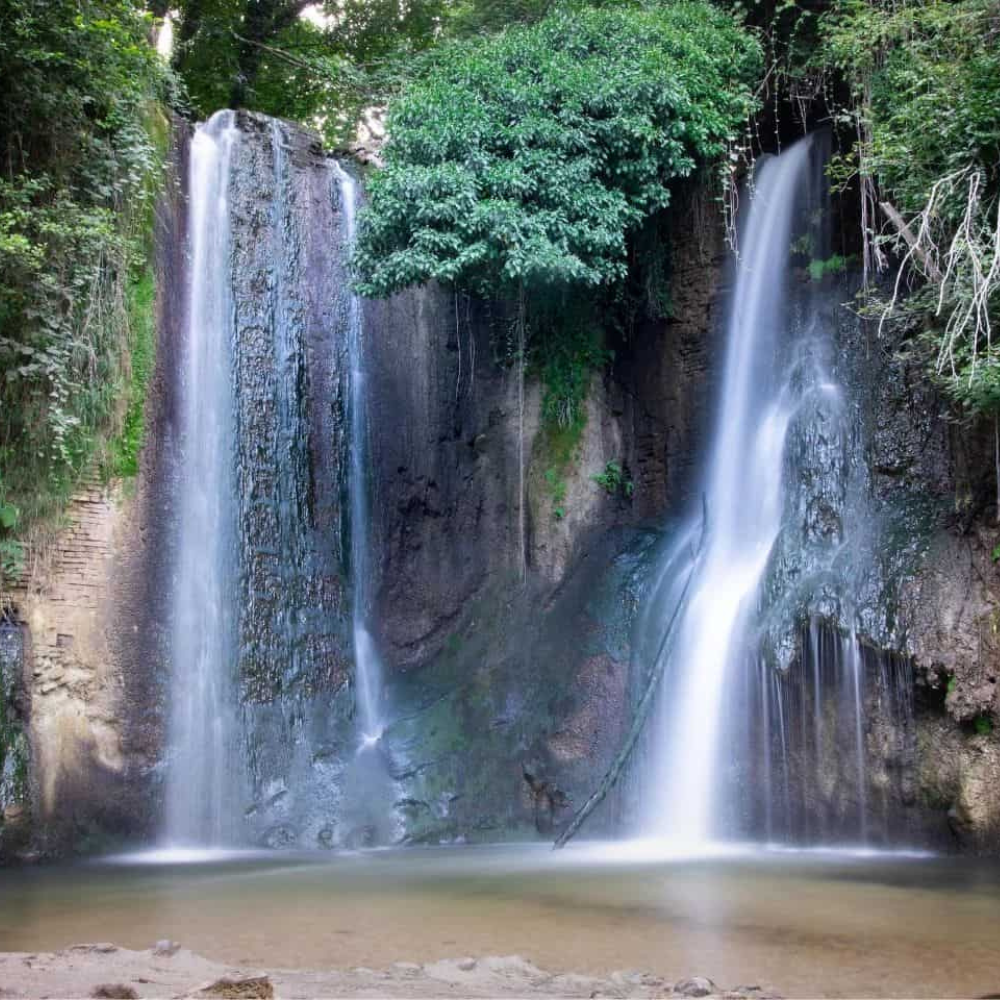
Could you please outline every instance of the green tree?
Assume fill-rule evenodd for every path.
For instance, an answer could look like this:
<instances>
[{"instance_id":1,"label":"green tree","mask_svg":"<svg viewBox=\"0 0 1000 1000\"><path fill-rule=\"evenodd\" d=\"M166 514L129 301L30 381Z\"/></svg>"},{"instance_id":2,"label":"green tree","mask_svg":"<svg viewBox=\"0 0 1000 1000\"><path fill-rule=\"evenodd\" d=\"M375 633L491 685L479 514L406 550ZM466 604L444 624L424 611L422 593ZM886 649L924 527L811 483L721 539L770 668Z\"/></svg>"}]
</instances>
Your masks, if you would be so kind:
<instances>
[{"instance_id":1,"label":"green tree","mask_svg":"<svg viewBox=\"0 0 1000 1000\"><path fill-rule=\"evenodd\" d=\"M206 116L223 107L243 107L319 126L331 144L350 136L362 109L381 100L394 83L408 59L434 42L440 33L447 0L332 0L316 3L309 0L181 0L174 61L197 113ZM313 17L302 17L308 7Z\"/></svg>"},{"instance_id":2,"label":"green tree","mask_svg":"<svg viewBox=\"0 0 1000 1000\"><path fill-rule=\"evenodd\" d=\"M427 71L391 105L385 169L372 178L354 260L363 294L383 297L407 286L434 280L482 294L506 297L568 285L590 288L619 283L627 274L627 238L650 216L670 205L671 183L722 157L728 139L752 111L751 85L759 70L759 46L731 17L698 1L659 6L558 11L532 26L515 28L487 40L447 44L431 54Z\"/></svg>"},{"instance_id":3,"label":"green tree","mask_svg":"<svg viewBox=\"0 0 1000 1000\"><path fill-rule=\"evenodd\" d=\"M22 530L88 459L98 435L112 429L128 374L131 330L127 308L130 270L141 254L136 240L146 226L161 163L154 138L165 131L154 101L169 96L169 81L161 61L148 45L149 20L130 0L7 0L0 8L0 86L5 98L0 121L0 367L0 504L16 508L18 524L1 523L0 536Z\"/></svg>"},{"instance_id":4,"label":"green tree","mask_svg":"<svg viewBox=\"0 0 1000 1000\"><path fill-rule=\"evenodd\" d=\"M434 281L509 303L514 319L509 355L524 369L532 342L533 359L547 386L542 408L550 423L566 429L579 426L580 408L592 373L609 355L602 345L604 303L629 273L629 246L648 220L667 210L675 182L722 159L728 141L754 108L751 87L761 67L757 42L731 16L701 2L559 9L532 24L513 27L493 37L452 40L429 52L418 75L390 105L384 168L371 178L353 259L361 294L382 298L409 286Z\"/></svg>"}]
</instances>

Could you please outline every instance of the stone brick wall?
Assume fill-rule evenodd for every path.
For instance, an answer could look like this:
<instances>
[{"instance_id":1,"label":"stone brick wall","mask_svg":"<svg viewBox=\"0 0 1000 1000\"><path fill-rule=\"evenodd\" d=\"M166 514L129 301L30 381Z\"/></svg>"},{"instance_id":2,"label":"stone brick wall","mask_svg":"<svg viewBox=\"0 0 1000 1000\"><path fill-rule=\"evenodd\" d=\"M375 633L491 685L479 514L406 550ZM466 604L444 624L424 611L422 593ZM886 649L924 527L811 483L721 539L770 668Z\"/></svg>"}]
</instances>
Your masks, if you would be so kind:
<instances>
[{"instance_id":1,"label":"stone brick wall","mask_svg":"<svg viewBox=\"0 0 1000 1000\"><path fill-rule=\"evenodd\" d=\"M35 840L43 850L90 833L91 817L114 807L112 787L126 771L122 745L121 707L124 688L122 665L113 654L107 625L111 618L113 567L130 506L121 488L92 481L83 484L71 501L65 514L65 526L59 531L42 566L29 575L25 589L13 595L15 605L30 634L30 653L25 659L25 687L28 692L31 793Z\"/></svg>"}]
</instances>

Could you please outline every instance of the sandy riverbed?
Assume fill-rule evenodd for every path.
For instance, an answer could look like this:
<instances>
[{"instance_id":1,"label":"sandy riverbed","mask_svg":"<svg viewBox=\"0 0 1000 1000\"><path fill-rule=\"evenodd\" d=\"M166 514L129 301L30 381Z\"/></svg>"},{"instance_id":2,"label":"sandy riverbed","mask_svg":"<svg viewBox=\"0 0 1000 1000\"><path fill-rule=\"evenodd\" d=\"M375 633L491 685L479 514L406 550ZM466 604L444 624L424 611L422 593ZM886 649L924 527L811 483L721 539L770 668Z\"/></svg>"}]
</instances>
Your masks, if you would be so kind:
<instances>
[{"instance_id":1,"label":"sandy riverbed","mask_svg":"<svg viewBox=\"0 0 1000 1000\"><path fill-rule=\"evenodd\" d=\"M136 952L109 944L83 944L53 952L35 953L16 952L0 953L0 997L36 1000L114 995L116 987L126 987L118 995L145 998L171 998L205 996L266 996L270 987L277 998L365 997L412 998L450 997L501 998L528 996L634 998L700 996L706 984L693 978L672 983L638 971L615 972L606 978L544 971L519 956L449 959L425 964L397 963L386 969L317 970L244 968L218 964L183 948L153 948ZM717 987L710 995L738 999L776 997L774 992L755 985L727 990ZM211 987L221 980L240 981L264 976L270 985L253 984L247 993Z\"/></svg>"}]
</instances>

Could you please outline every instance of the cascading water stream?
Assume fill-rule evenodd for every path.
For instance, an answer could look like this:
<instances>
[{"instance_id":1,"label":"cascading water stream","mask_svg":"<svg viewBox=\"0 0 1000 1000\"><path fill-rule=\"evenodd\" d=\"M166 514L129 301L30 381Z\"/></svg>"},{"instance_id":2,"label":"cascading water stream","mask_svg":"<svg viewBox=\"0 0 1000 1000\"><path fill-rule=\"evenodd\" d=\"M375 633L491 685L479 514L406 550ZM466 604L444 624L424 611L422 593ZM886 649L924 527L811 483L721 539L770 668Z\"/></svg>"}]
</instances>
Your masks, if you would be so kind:
<instances>
[{"instance_id":1,"label":"cascading water stream","mask_svg":"<svg viewBox=\"0 0 1000 1000\"><path fill-rule=\"evenodd\" d=\"M382 667L368 625L372 596L372 573L370 555L370 524L367 490L367 426L365 416L365 374L363 364L363 320L360 299L351 292L348 315L348 342L350 377L350 474L349 491L351 572L353 593L352 629L356 671L357 708L360 733L360 750L373 746L381 739L384 726L380 701ZM358 192L356 183L347 171L335 164L343 215L345 240L348 246L354 245Z\"/></svg>"},{"instance_id":2,"label":"cascading water stream","mask_svg":"<svg viewBox=\"0 0 1000 1000\"><path fill-rule=\"evenodd\" d=\"M804 140L760 168L754 202L744 234L730 321L719 414L705 484L706 533L699 562L691 567L686 546L675 555L673 573L697 573L669 655L672 666L669 695L662 698L664 740L649 820L650 831L683 847L700 845L712 837L724 690L730 666L742 653L755 600L780 526L783 505L782 476L785 437L794 408L794 394L775 376L785 277L793 215L794 193L809 162L809 140Z\"/></svg>"},{"instance_id":3,"label":"cascading water stream","mask_svg":"<svg viewBox=\"0 0 1000 1000\"><path fill-rule=\"evenodd\" d=\"M808 280L793 258L824 259L826 198L819 144L811 136L761 164L744 226L726 332L726 354L715 426L702 485L702 510L677 531L660 562L636 631L635 661L641 672L663 665L658 722L651 734L650 786L644 796L644 832L683 851L700 850L714 840L751 837L777 842L869 843L874 792L866 764L868 720L907 733L913 706L899 695L898 672L907 670L886 654L867 650L860 636L862 608L857 601L872 573L875 520L867 499L866 463L849 394L831 374L850 374L833 356L833 332L845 289ZM677 628L664 650L664 625L677 610ZM883 839L891 836L884 812Z\"/></svg>"},{"instance_id":4,"label":"cascading water stream","mask_svg":"<svg viewBox=\"0 0 1000 1000\"><path fill-rule=\"evenodd\" d=\"M234 406L231 373L232 304L230 290L230 228L228 195L231 155L238 136L233 113L224 110L196 130L191 142L189 174L189 257L183 375L181 389L178 501L179 539L174 583L171 655L172 671L169 771L167 781L166 840L175 845L221 845L231 840L233 678L235 655L233 572L235 524L233 505Z\"/></svg>"}]
</instances>

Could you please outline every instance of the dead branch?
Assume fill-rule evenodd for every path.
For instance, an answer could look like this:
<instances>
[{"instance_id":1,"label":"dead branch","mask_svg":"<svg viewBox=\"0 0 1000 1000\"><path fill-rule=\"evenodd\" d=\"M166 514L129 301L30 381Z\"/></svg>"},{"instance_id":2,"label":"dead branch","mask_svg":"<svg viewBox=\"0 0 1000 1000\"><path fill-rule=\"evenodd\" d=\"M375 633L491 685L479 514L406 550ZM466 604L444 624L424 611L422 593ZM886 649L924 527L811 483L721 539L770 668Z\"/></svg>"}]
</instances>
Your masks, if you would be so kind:
<instances>
[{"instance_id":1,"label":"dead branch","mask_svg":"<svg viewBox=\"0 0 1000 1000\"><path fill-rule=\"evenodd\" d=\"M927 252L921 247L917 237L912 231L895 207L889 201L880 201L880 207L898 233L912 250L926 270L928 278L936 284L940 284L943 277L936 264Z\"/></svg>"}]
</instances>

